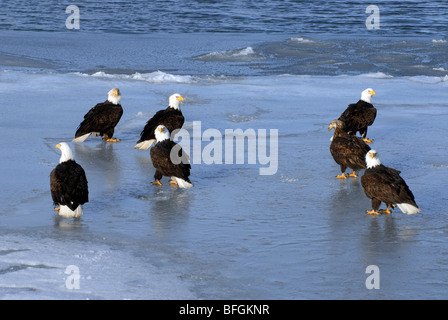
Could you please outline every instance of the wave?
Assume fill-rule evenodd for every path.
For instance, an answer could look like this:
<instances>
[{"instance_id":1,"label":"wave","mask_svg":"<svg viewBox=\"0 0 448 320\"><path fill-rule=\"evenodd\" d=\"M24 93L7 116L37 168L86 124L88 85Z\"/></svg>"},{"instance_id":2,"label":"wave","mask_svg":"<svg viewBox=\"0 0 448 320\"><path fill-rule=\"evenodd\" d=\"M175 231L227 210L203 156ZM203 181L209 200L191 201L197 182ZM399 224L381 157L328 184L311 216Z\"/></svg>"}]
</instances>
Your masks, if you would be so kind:
<instances>
[{"instance_id":1,"label":"wave","mask_svg":"<svg viewBox=\"0 0 448 320\"><path fill-rule=\"evenodd\" d=\"M437 40L438 39L433 39L432 42L434 44L446 44L448 41L446 40L441 39Z\"/></svg>"},{"instance_id":2,"label":"wave","mask_svg":"<svg viewBox=\"0 0 448 320\"><path fill-rule=\"evenodd\" d=\"M150 83L193 83L197 81L193 77L188 75L175 75L167 73L161 71L157 71L149 73L142 73L136 72L130 75L124 74L110 74L103 71L99 71L90 75L85 73L75 72L75 74L85 77L105 78L109 79L130 80L144 81Z\"/></svg>"},{"instance_id":3,"label":"wave","mask_svg":"<svg viewBox=\"0 0 448 320\"><path fill-rule=\"evenodd\" d=\"M300 43L315 43L315 41L311 39L304 37L297 37L293 38L290 38L290 41Z\"/></svg>"},{"instance_id":4,"label":"wave","mask_svg":"<svg viewBox=\"0 0 448 320\"><path fill-rule=\"evenodd\" d=\"M251 55L255 54L255 52L252 47L246 47L246 48L239 50L236 52L231 55L233 56L244 56Z\"/></svg>"},{"instance_id":5,"label":"wave","mask_svg":"<svg viewBox=\"0 0 448 320\"><path fill-rule=\"evenodd\" d=\"M389 75L382 72L377 72L373 73L367 73L359 75L368 78L381 79L390 79L395 78L391 75Z\"/></svg>"},{"instance_id":6,"label":"wave","mask_svg":"<svg viewBox=\"0 0 448 320\"><path fill-rule=\"evenodd\" d=\"M196 59L204 61L211 61L232 62L248 62L256 60L262 60L265 58L257 52L250 46L242 49L213 52L196 57Z\"/></svg>"},{"instance_id":7,"label":"wave","mask_svg":"<svg viewBox=\"0 0 448 320\"><path fill-rule=\"evenodd\" d=\"M309 74L310 75L305 75L284 74L273 77L309 78L316 77L323 77L334 78L332 77L350 78L357 77L375 79L405 79L414 82L424 84L435 84L444 82L448 82L448 75L440 76L417 75L415 76L394 76L381 72L374 73L365 73L357 75L352 75L344 74L332 76L330 75L317 76Z\"/></svg>"},{"instance_id":8,"label":"wave","mask_svg":"<svg viewBox=\"0 0 448 320\"><path fill-rule=\"evenodd\" d=\"M448 75L443 76L445 77L429 76L416 76L408 77L407 79L413 82L425 84L435 84L443 82L448 82Z\"/></svg>"},{"instance_id":9,"label":"wave","mask_svg":"<svg viewBox=\"0 0 448 320\"><path fill-rule=\"evenodd\" d=\"M400 79L400 78L409 80L410 81L425 84L434 84L444 82L448 82L448 75L442 76L436 76L420 75L412 76L406 77L408 76L400 77L395 77L391 75L386 74L382 72L378 72L374 73L370 73L360 74L359 77L363 77L375 79Z\"/></svg>"}]
</instances>

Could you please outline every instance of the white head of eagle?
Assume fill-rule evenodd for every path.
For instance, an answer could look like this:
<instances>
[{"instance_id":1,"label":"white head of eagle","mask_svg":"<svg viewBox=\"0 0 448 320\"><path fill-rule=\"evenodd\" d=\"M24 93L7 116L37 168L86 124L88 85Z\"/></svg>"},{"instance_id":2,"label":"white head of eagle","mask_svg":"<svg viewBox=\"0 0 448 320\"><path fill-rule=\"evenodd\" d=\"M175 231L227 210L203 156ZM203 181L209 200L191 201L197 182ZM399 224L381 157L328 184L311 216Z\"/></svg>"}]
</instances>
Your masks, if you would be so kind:
<instances>
[{"instance_id":1,"label":"white head of eagle","mask_svg":"<svg viewBox=\"0 0 448 320\"><path fill-rule=\"evenodd\" d=\"M170 133L168 129L163 125L158 125L156 129L155 130L155 135L157 142L159 142L170 139Z\"/></svg>"},{"instance_id":2,"label":"white head of eagle","mask_svg":"<svg viewBox=\"0 0 448 320\"><path fill-rule=\"evenodd\" d=\"M366 160L367 168L373 168L381 164L381 162L379 158L378 157L376 150L370 150L366 155Z\"/></svg>"},{"instance_id":3,"label":"white head of eagle","mask_svg":"<svg viewBox=\"0 0 448 320\"><path fill-rule=\"evenodd\" d=\"M180 103L185 100L184 99L180 94L176 93L169 97L169 107L173 108L177 110L181 109L180 108Z\"/></svg>"},{"instance_id":4,"label":"white head of eagle","mask_svg":"<svg viewBox=\"0 0 448 320\"><path fill-rule=\"evenodd\" d=\"M371 88L369 88L362 91L361 96L361 100L362 100L371 104L372 102L372 96L374 96L376 95L375 91Z\"/></svg>"},{"instance_id":5,"label":"white head of eagle","mask_svg":"<svg viewBox=\"0 0 448 320\"><path fill-rule=\"evenodd\" d=\"M121 98L121 94L119 89L117 88L112 88L108 93L108 101L116 105L120 104Z\"/></svg>"},{"instance_id":6,"label":"white head of eagle","mask_svg":"<svg viewBox=\"0 0 448 320\"><path fill-rule=\"evenodd\" d=\"M61 155L59 163L62 163L70 160L74 160L74 157L72 152L70 148L67 143L63 142L60 143L56 145L56 149L60 149L61 151Z\"/></svg>"}]
</instances>

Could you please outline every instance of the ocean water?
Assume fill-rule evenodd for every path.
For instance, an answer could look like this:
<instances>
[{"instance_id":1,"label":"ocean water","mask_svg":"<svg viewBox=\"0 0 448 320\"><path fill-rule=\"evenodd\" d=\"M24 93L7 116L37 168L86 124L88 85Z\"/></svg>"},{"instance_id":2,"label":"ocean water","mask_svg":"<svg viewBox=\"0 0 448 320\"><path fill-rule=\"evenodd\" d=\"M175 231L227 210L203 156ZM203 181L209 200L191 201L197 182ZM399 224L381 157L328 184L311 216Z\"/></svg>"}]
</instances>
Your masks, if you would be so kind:
<instances>
[{"instance_id":1,"label":"ocean water","mask_svg":"<svg viewBox=\"0 0 448 320\"><path fill-rule=\"evenodd\" d=\"M66 6L54 1L17 1L2 3L0 11L0 126L2 155L0 159L0 299L446 299L448 282L447 205L448 170L446 128L448 117L448 74L447 3L443 1L383 1L376 3L380 11L380 28L371 30L365 26L367 1L238 1L231 4L211 1L135 1L79 2L80 30L66 29ZM383 163L401 171L423 212L408 217L395 209L392 215L373 217L364 214L370 206L358 179L336 180L339 169L329 152L331 134L326 127L369 86L377 92L373 102L379 113L368 134ZM164 178L162 187L152 186L154 170L148 152L133 149L145 122L158 110L166 107L169 94L180 92L185 100L181 107L186 119L184 127L189 135L180 142L187 146L192 160L192 190L174 189ZM49 189L49 175L61 156L54 146L61 141L69 142L78 163L85 167L91 196L80 219L59 218L54 212ZM111 87L121 88L124 113L115 133L121 141L111 145L93 137L78 145L70 141L87 109L104 100ZM247 144L244 152L226 163L226 130L241 130L256 136L256 152ZM380 272L380 289L368 289L366 269L374 264ZM215 164L206 162L211 143L207 131L223 146L214 153ZM79 272L78 287L71 282L73 266ZM271 175L259 175L262 168L271 168Z\"/></svg>"},{"instance_id":2,"label":"ocean water","mask_svg":"<svg viewBox=\"0 0 448 320\"><path fill-rule=\"evenodd\" d=\"M369 34L365 26L365 22L371 11L366 14L366 8L375 4L380 10L380 26L379 33L388 36L446 34L448 4L443 0L421 1L411 0L401 1L397 0L372 2L365 0L346 1L324 0L319 1L303 0L299 1L289 0L273 0L246 1L240 0L224 3L220 1L192 0L181 1L175 0L166 1L156 0L148 2L143 0L123 1L98 1L94 3L83 0L73 3L63 3L56 1L40 1L36 3L25 0L13 1L3 1L0 17L0 25L2 29L26 31L64 31L66 18L70 15L64 13L68 5L76 5L80 10L82 30L112 33L146 33L159 32L182 33L200 32L223 33L314 33L351 34Z\"/></svg>"}]
</instances>

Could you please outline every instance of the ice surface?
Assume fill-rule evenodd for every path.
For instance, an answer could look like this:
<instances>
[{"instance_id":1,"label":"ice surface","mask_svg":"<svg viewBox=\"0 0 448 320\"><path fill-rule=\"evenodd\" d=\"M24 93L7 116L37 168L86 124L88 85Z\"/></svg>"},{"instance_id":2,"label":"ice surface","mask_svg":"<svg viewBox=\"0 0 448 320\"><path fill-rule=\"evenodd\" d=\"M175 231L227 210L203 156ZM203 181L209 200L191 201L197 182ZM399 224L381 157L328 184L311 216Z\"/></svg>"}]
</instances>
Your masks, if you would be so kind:
<instances>
[{"instance_id":1,"label":"ice surface","mask_svg":"<svg viewBox=\"0 0 448 320\"><path fill-rule=\"evenodd\" d=\"M196 299L185 284L179 279L180 275L154 266L134 248L129 244L123 247L116 243L112 245L107 238L94 239L94 235L83 240L82 226L75 222L59 221L58 226L35 232L19 233L2 233L1 238L2 248L0 252L0 274L1 278L0 299L145 299ZM71 266L76 267L79 272L79 285L75 286L76 280L72 280L73 272Z\"/></svg>"},{"instance_id":2,"label":"ice surface","mask_svg":"<svg viewBox=\"0 0 448 320\"><path fill-rule=\"evenodd\" d=\"M448 168L446 131L448 82L442 78L424 77L417 78L362 75L358 76L297 76L293 75L215 79L211 80L146 82L131 78L82 76L74 74L9 71L0 73L1 186L0 199L0 298L7 299L358 299L392 299L447 298L448 271L447 206ZM185 99L181 107L186 118L185 128L192 133L194 121L201 121L202 131L212 128L224 133L224 129L278 129L279 163L277 174L270 176L259 176L260 164L193 164L191 179L195 187L187 190L175 189L163 178L161 188L151 185L154 172L148 152L133 149L145 122L158 110L166 107L168 95L180 92ZM422 214L407 216L395 210L391 216L368 217L364 211L370 208L370 201L365 197L359 180L340 181L334 178L340 172L329 152L328 122L338 117L347 104L358 101L361 90L371 86L377 94L372 102L378 109L378 117L368 134L383 163L399 170L415 195ZM49 174L60 158L54 146L63 140L70 143L77 161L86 169L91 199L84 207L84 215L77 221L58 218L53 210L49 188ZM122 141L112 145L91 137L81 145L70 142L85 112L96 103L104 100L111 87L121 88L124 113L115 134ZM366 267L377 264L381 272L381 290L366 290ZM79 266L80 289L67 289L65 269L70 265Z\"/></svg>"}]
</instances>

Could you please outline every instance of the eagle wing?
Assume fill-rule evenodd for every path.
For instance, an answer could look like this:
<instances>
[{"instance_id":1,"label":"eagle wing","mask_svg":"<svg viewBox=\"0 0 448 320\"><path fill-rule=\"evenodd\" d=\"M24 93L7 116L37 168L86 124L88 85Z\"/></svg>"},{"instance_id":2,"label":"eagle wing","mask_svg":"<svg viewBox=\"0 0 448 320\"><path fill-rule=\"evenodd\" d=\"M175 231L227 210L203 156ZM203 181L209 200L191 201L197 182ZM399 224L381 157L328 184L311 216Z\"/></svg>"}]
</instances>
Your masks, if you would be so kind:
<instances>
[{"instance_id":1,"label":"eagle wing","mask_svg":"<svg viewBox=\"0 0 448 320\"><path fill-rule=\"evenodd\" d=\"M390 168L381 165L380 170L367 170L361 180L361 182L366 194L370 199L375 198L387 204L395 205L401 203L409 203L416 206L414 196L406 183L400 175L400 171Z\"/></svg>"},{"instance_id":2,"label":"eagle wing","mask_svg":"<svg viewBox=\"0 0 448 320\"><path fill-rule=\"evenodd\" d=\"M369 107L371 108L367 108L364 114L364 122L366 126L371 126L376 118L377 113L377 109L374 107Z\"/></svg>"},{"instance_id":3,"label":"eagle wing","mask_svg":"<svg viewBox=\"0 0 448 320\"><path fill-rule=\"evenodd\" d=\"M154 132L158 125L164 125L169 131L171 134L175 130L181 128L184 122L184 118L181 112L168 107L167 109L161 110L156 113L152 118L148 120L145 126L140 135L140 139L138 143L143 141L155 139L155 135Z\"/></svg>"},{"instance_id":4,"label":"eagle wing","mask_svg":"<svg viewBox=\"0 0 448 320\"><path fill-rule=\"evenodd\" d=\"M350 104L346 109L341 115L338 120L344 121L347 132L351 133L355 133L357 131L362 130L373 124L376 117L377 110L372 105L362 101L357 102L359 103L354 104Z\"/></svg>"},{"instance_id":5,"label":"eagle wing","mask_svg":"<svg viewBox=\"0 0 448 320\"><path fill-rule=\"evenodd\" d=\"M84 120L80 123L75 134L75 137L78 137L88 133L97 132L102 134L105 133L110 137L112 137L115 127L121 118L123 113L122 105L115 105L107 101L106 102L97 104L96 106L89 110L89 112L84 116Z\"/></svg>"},{"instance_id":6,"label":"eagle wing","mask_svg":"<svg viewBox=\"0 0 448 320\"><path fill-rule=\"evenodd\" d=\"M400 175L401 172L397 170L391 168L385 167L385 170L391 182L389 186L391 193L391 199L395 199L393 203L408 203L417 206L415 202L415 198L412 192L409 187L405 181Z\"/></svg>"}]
</instances>

